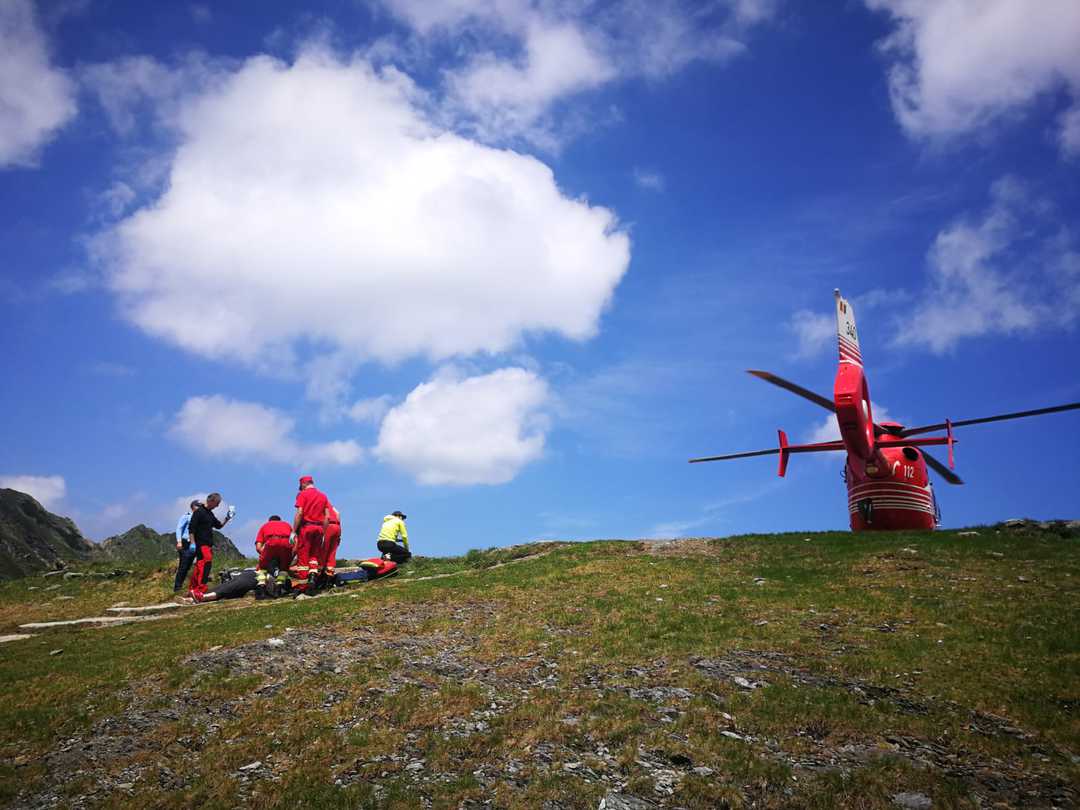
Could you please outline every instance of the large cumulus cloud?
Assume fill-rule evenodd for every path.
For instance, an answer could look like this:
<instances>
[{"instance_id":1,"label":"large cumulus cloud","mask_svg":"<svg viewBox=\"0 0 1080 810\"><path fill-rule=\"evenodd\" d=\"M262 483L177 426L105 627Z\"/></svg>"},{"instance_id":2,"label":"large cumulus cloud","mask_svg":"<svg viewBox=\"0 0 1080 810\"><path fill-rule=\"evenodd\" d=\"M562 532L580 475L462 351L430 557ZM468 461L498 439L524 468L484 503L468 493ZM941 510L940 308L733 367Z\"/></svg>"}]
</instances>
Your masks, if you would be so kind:
<instances>
[{"instance_id":1,"label":"large cumulus cloud","mask_svg":"<svg viewBox=\"0 0 1080 810\"><path fill-rule=\"evenodd\" d=\"M516 152L487 147L434 126L424 112L426 98L406 77L392 69L377 71L361 58L343 59L323 49L307 49L291 65L262 55L201 85L202 89L181 101L175 116L175 145L163 194L101 234L96 245L110 285L130 319L145 331L203 356L236 359L258 366L282 364L313 346L361 360L392 362L413 356L442 358L511 349L529 332L550 332L580 341L596 333L600 315L629 264L629 240L609 210L563 194L546 164Z\"/></svg>"}]
</instances>

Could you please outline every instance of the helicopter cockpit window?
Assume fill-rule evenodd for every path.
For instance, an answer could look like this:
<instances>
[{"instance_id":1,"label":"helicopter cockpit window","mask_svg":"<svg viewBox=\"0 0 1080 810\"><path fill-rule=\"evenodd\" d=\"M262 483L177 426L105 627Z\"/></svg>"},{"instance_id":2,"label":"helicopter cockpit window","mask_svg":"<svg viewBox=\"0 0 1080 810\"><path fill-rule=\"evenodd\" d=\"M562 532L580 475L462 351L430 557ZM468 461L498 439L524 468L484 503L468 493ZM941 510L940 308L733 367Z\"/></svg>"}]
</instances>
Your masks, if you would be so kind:
<instances>
[{"instance_id":1,"label":"helicopter cockpit window","mask_svg":"<svg viewBox=\"0 0 1080 810\"><path fill-rule=\"evenodd\" d=\"M915 461L919 459L919 452L915 448L911 447L905 447L901 450L906 460Z\"/></svg>"}]
</instances>

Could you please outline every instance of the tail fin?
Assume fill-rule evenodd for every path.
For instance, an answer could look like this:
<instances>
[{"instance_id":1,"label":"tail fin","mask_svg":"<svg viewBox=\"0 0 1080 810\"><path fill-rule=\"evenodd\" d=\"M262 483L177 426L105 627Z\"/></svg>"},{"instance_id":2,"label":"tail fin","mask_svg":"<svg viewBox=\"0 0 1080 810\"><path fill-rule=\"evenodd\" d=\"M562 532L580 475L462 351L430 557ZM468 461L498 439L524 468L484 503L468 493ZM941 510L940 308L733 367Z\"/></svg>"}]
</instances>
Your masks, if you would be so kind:
<instances>
[{"instance_id":1,"label":"tail fin","mask_svg":"<svg viewBox=\"0 0 1080 810\"><path fill-rule=\"evenodd\" d=\"M834 293L836 300L836 309L839 351L839 359L841 363L845 362L861 367L863 366L853 308L849 302L841 296L839 289L835 289Z\"/></svg>"}]
</instances>

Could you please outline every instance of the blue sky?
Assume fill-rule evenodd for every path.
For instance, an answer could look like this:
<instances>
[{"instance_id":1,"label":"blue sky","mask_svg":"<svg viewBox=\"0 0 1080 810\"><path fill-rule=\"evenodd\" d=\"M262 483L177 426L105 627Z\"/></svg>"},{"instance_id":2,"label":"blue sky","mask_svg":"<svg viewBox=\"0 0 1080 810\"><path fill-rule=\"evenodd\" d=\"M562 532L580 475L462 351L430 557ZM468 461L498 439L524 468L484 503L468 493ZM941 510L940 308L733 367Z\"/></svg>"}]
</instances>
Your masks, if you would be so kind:
<instances>
[{"instance_id":1,"label":"blue sky","mask_svg":"<svg viewBox=\"0 0 1080 810\"><path fill-rule=\"evenodd\" d=\"M189 497L215 489L239 509L233 537L246 548L266 515L290 512L297 475L309 471L343 513L345 556L369 553L383 513L405 510L419 552L441 554L547 538L686 536L847 527L841 456L797 458L780 481L772 458L689 466L688 457L773 446L778 427L798 441L827 435L826 413L743 373L763 367L829 395L835 370L832 288L854 301L875 405L910 425L1080 400L1080 49L1080 9L1073 3L870 0L840 4L731 0L712 3L489 0L335 0L297 11L289 4L6 1L0 12L0 294L5 307L1 484L30 491L97 540L142 521L166 529ZM1076 418L1068 414L963 430L956 456L965 487L937 486L946 526L1022 517L1077 517Z\"/></svg>"}]
</instances>

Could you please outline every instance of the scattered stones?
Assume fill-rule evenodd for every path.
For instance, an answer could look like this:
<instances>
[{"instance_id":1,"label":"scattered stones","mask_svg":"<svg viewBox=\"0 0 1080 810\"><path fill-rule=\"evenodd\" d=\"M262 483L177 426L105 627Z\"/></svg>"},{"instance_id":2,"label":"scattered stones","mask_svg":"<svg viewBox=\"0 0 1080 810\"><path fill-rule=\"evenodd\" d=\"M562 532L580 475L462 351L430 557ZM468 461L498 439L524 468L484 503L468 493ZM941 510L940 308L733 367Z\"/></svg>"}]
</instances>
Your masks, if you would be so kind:
<instances>
[{"instance_id":1,"label":"scattered stones","mask_svg":"<svg viewBox=\"0 0 1080 810\"><path fill-rule=\"evenodd\" d=\"M183 607L183 605L175 602L170 602L151 605L141 606L130 606L126 603L120 603L112 607L105 609L109 612L126 615L132 615L149 614L173 610Z\"/></svg>"},{"instance_id":2,"label":"scattered stones","mask_svg":"<svg viewBox=\"0 0 1080 810\"><path fill-rule=\"evenodd\" d=\"M601 800L596 810L651 810L657 806L653 803L632 795L610 790Z\"/></svg>"},{"instance_id":3,"label":"scattered stones","mask_svg":"<svg viewBox=\"0 0 1080 810\"><path fill-rule=\"evenodd\" d=\"M287 644L283 639L276 637L272 637L267 640L267 645L271 647L278 648L283 647Z\"/></svg>"},{"instance_id":4,"label":"scattered stones","mask_svg":"<svg viewBox=\"0 0 1080 810\"><path fill-rule=\"evenodd\" d=\"M57 627L86 625L95 626L106 626L136 622L150 621L165 618L159 615L140 616L108 616L90 617L78 619L46 622L38 622L19 625L19 629L32 630Z\"/></svg>"},{"instance_id":5,"label":"scattered stones","mask_svg":"<svg viewBox=\"0 0 1080 810\"><path fill-rule=\"evenodd\" d=\"M741 676L734 676L731 681L741 688L748 690L754 690L762 687L764 684L757 682L751 681Z\"/></svg>"},{"instance_id":6,"label":"scattered stones","mask_svg":"<svg viewBox=\"0 0 1080 810\"><path fill-rule=\"evenodd\" d=\"M892 795L893 804L905 810L928 810L932 807L932 803L931 799L922 793L912 792L903 792Z\"/></svg>"},{"instance_id":7,"label":"scattered stones","mask_svg":"<svg viewBox=\"0 0 1080 810\"><path fill-rule=\"evenodd\" d=\"M8 634L6 635L0 635L0 644L5 643L27 639L35 637L34 634Z\"/></svg>"}]
</instances>

